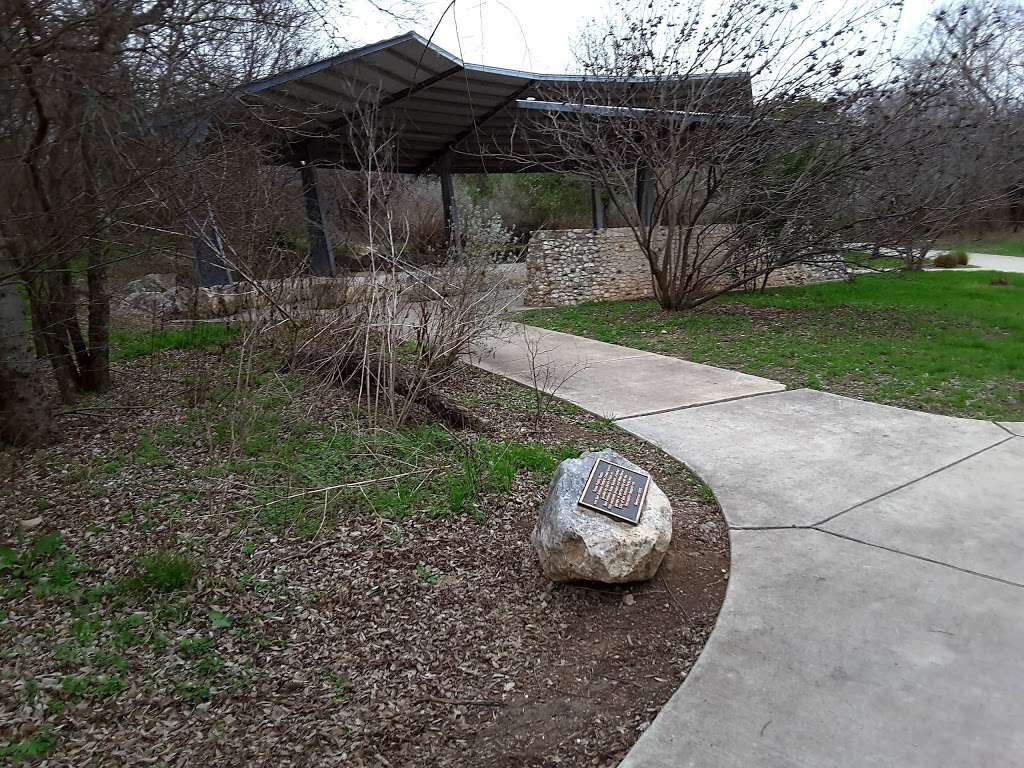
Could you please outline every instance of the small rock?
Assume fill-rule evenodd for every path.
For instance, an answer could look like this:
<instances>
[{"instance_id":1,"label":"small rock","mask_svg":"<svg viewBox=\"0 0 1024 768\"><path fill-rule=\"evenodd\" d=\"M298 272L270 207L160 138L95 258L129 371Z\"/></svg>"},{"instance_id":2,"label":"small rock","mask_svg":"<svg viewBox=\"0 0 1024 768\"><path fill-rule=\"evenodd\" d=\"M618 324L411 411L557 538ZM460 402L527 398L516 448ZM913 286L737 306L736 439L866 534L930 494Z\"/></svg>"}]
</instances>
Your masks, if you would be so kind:
<instances>
[{"instance_id":1,"label":"small rock","mask_svg":"<svg viewBox=\"0 0 1024 768\"><path fill-rule=\"evenodd\" d=\"M555 581L594 581L606 583L624 583L648 580L654 576L670 544L672 529L672 510L667 497L655 483L651 482L639 524L634 526L579 506L577 502L594 463L600 458L640 471L638 467L611 449L589 452L576 459L565 460L557 469L531 538L545 576Z\"/></svg>"},{"instance_id":2,"label":"small rock","mask_svg":"<svg viewBox=\"0 0 1024 768\"><path fill-rule=\"evenodd\" d=\"M627 593L623 598L623 604L627 606L631 606L635 604L635 599L633 595Z\"/></svg>"},{"instance_id":3,"label":"small rock","mask_svg":"<svg viewBox=\"0 0 1024 768\"><path fill-rule=\"evenodd\" d=\"M43 523L43 517L36 517L19 521L19 526L22 531L29 531L35 529Z\"/></svg>"}]
</instances>

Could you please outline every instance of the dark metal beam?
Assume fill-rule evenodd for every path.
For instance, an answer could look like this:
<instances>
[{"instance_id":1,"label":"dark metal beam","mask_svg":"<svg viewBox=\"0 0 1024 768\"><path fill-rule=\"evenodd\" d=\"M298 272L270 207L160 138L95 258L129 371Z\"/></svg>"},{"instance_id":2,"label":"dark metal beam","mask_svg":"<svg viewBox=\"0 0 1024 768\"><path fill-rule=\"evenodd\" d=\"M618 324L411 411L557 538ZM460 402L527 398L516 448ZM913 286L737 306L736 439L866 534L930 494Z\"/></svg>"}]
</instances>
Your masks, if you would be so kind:
<instances>
[{"instance_id":1,"label":"dark metal beam","mask_svg":"<svg viewBox=\"0 0 1024 768\"><path fill-rule=\"evenodd\" d=\"M316 177L316 170L308 161L308 149L307 160L299 168L304 200L309 241L309 262L310 270L314 275L325 276L335 276L335 262L326 233L324 217Z\"/></svg>"},{"instance_id":2,"label":"dark metal beam","mask_svg":"<svg viewBox=\"0 0 1024 768\"><path fill-rule=\"evenodd\" d=\"M591 183L591 196L593 228L596 230L605 228L605 213L604 202L601 189L597 184Z\"/></svg>"},{"instance_id":3,"label":"dark metal beam","mask_svg":"<svg viewBox=\"0 0 1024 768\"><path fill-rule=\"evenodd\" d=\"M640 220L643 225L649 226L653 225L654 211L657 193L656 181L647 166L641 165L637 168L636 179L636 205Z\"/></svg>"},{"instance_id":4,"label":"dark metal beam","mask_svg":"<svg viewBox=\"0 0 1024 768\"><path fill-rule=\"evenodd\" d=\"M441 182L445 231L445 241L448 246L455 246L459 240L459 226L457 206L455 200L453 180L450 170L450 156L446 156L437 163Z\"/></svg>"},{"instance_id":5,"label":"dark metal beam","mask_svg":"<svg viewBox=\"0 0 1024 768\"><path fill-rule=\"evenodd\" d=\"M201 218L191 213L187 213L186 226L193 242L194 272L197 287L208 287L232 283L232 276L225 257L222 237L211 210L208 205L206 212Z\"/></svg>"},{"instance_id":6,"label":"dark metal beam","mask_svg":"<svg viewBox=\"0 0 1024 768\"><path fill-rule=\"evenodd\" d=\"M461 66L454 66L450 68L416 83L381 100L378 104L379 108L387 107L439 82L463 70Z\"/></svg>"},{"instance_id":7,"label":"dark metal beam","mask_svg":"<svg viewBox=\"0 0 1024 768\"><path fill-rule=\"evenodd\" d=\"M390 106L451 76L462 70L462 66L455 66L444 71L381 99L369 107L379 109ZM347 124L351 118L346 116L333 122L330 127L335 130Z\"/></svg>"}]
</instances>

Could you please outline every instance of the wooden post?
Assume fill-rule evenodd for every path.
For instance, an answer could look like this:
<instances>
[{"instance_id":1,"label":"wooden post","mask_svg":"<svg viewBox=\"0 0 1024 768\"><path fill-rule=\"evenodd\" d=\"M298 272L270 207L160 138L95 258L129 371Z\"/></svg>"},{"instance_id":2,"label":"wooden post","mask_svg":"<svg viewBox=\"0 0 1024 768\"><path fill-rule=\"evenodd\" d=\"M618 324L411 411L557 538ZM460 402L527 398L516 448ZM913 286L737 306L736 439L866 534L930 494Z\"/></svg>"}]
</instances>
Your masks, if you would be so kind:
<instances>
[{"instance_id":1,"label":"wooden post","mask_svg":"<svg viewBox=\"0 0 1024 768\"><path fill-rule=\"evenodd\" d=\"M208 287L232 283L231 271L226 262L221 234L209 206L202 220L190 213L187 219L187 227L190 233L193 245L195 282L198 287Z\"/></svg>"},{"instance_id":2,"label":"wooden post","mask_svg":"<svg viewBox=\"0 0 1024 768\"><path fill-rule=\"evenodd\" d=\"M446 156L436 164L441 183L446 244L453 246L459 243L459 226L457 206L455 200L453 181L450 169L450 157Z\"/></svg>"},{"instance_id":3,"label":"wooden post","mask_svg":"<svg viewBox=\"0 0 1024 768\"><path fill-rule=\"evenodd\" d=\"M319 276L335 276L335 260L326 234L324 216L319 194L315 169L308 160L303 161L299 168L304 200L309 241L309 266L312 273Z\"/></svg>"},{"instance_id":4,"label":"wooden post","mask_svg":"<svg viewBox=\"0 0 1024 768\"><path fill-rule=\"evenodd\" d=\"M600 187L592 182L590 186L591 196L593 229L597 230L605 228L605 216L604 203Z\"/></svg>"}]
</instances>

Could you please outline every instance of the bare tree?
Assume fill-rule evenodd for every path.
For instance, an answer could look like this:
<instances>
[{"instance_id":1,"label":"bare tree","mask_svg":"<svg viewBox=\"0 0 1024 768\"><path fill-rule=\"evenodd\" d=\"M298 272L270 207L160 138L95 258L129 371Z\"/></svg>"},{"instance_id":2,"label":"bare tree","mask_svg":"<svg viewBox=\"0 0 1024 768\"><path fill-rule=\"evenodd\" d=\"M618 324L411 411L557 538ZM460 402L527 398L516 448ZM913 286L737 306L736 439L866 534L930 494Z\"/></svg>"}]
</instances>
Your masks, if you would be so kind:
<instances>
[{"instance_id":1,"label":"bare tree","mask_svg":"<svg viewBox=\"0 0 1024 768\"><path fill-rule=\"evenodd\" d=\"M28 337L23 332L26 319L26 308L15 279L0 280L0 442L15 445L28 445L43 442L50 436L51 422L47 399L42 391L42 382L36 371L36 363ZM9 267L0 255L0 269Z\"/></svg>"},{"instance_id":2,"label":"bare tree","mask_svg":"<svg viewBox=\"0 0 1024 768\"><path fill-rule=\"evenodd\" d=\"M899 76L866 101L862 120L879 144L879 161L866 171L857 197L861 215L876 214L863 230L863 239L902 259L904 270L921 269L937 242L969 226L980 226L993 211L1005 211L1012 201L1022 173L1021 131L1024 82L1018 63L1024 51L1024 9L1003 3L984 7L968 3L940 8L909 56L899 62Z\"/></svg>"},{"instance_id":3,"label":"bare tree","mask_svg":"<svg viewBox=\"0 0 1024 768\"><path fill-rule=\"evenodd\" d=\"M407 253L413 222L392 203L407 180L394 172L395 134L374 109L356 109L350 114L349 141L357 155L360 185L345 185L352 196L345 207L358 213L366 249L365 271L351 278L350 301L340 309L317 316L304 328L297 358L330 383L341 381L356 389L366 417L371 424L400 424L407 420L414 406L424 406L452 426L481 426L482 421L439 393L439 386L457 374L459 358L496 328L514 296L509 295L500 272L493 270L496 255L508 249L513 235L496 218L463 217L460 241L451 245L444 259L425 267Z\"/></svg>"},{"instance_id":4,"label":"bare tree","mask_svg":"<svg viewBox=\"0 0 1024 768\"><path fill-rule=\"evenodd\" d=\"M654 295L665 309L691 309L728 290L757 286L771 271L790 264L837 258L849 242L882 231L892 243L899 228L920 227L923 218L904 214L916 206L939 218L942 214L943 191L957 184L958 170L945 165L941 188L929 187L928 198L911 200L879 189L881 169L897 169L891 188L925 162L926 150L950 135L939 132L940 122L920 120L930 104L922 98L891 99L891 93L904 93L901 70L887 54L899 4L867 3L832 14L823 3L795 4L781 0L753 4L735 0L722 5L663 3L621 4L606 27L586 37L580 56L588 73L624 83L616 104L597 104L585 83L553 104L524 104L525 112L537 116L524 127L535 138L531 157L552 169L572 172L609 191L613 205L632 230L651 268ZM915 91L926 90L919 75ZM921 172L909 181L924 182Z\"/></svg>"},{"instance_id":5,"label":"bare tree","mask_svg":"<svg viewBox=\"0 0 1024 768\"><path fill-rule=\"evenodd\" d=\"M961 0L945 4L933 14L930 28L907 62L908 69L940 68L948 97L959 104L979 106L984 105L991 114L1018 110L1024 97L1024 6L1017 2L1002 0L981 3L974 0Z\"/></svg>"},{"instance_id":6,"label":"bare tree","mask_svg":"<svg viewBox=\"0 0 1024 768\"><path fill-rule=\"evenodd\" d=\"M201 124L178 121L167 130L167 116L181 114L191 103L224 95L232 84L302 55L302 23L315 9L299 0L119 0L99 4L70 0L11 0L0 9L0 173L4 177L0 198L5 214L0 224L3 272L0 282L24 286L31 309L31 319L40 351L49 359L61 396L70 402L81 390L102 391L109 383L109 291L106 274L109 262L123 257L115 247L136 229L154 226L150 213L160 208L161 193L156 184L161 171L187 159ZM23 322L0 329L6 338L27 332ZM0 386L4 391L15 384L5 377Z\"/></svg>"}]
</instances>

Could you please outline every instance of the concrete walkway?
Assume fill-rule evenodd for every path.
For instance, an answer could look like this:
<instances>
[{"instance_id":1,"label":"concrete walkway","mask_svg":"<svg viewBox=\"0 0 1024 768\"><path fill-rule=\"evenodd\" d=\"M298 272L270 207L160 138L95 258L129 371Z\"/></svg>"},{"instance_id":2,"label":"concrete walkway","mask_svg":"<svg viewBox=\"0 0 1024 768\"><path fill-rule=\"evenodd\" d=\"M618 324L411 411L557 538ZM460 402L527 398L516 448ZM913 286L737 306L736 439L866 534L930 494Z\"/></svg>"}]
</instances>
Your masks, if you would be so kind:
<instances>
[{"instance_id":1,"label":"concrete walkway","mask_svg":"<svg viewBox=\"0 0 1024 768\"><path fill-rule=\"evenodd\" d=\"M787 391L777 382L558 333L521 328L475 364L526 384L561 385L556 394L654 443L698 472L716 493L731 529L732 567L725 603L709 642L689 676L621 764L626 767L704 768L1024 766L1024 423L1005 424L924 414L804 389Z\"/></svg>"},{"instance_id":2,"label":"concrete walkway","mask_svg":"<svg viewBox=\"0 0 1024 768\"><path fill-rule=\"evenodd\" d=\"M1024 273L1024 257L1018 257L988 254L978 253L968 253L968 260L970 265L986 270L999 271L1017 273Z\"/></svg>"},{"instance_id":3,"label":"concrete walkway","mask_svg":"<svg viewBox=\"0 0 1024 768\"><path fill-rule=\"evenodd\" d=\"M968 265L984 270L1018 273L1024 273L1024 257L1019 257L989 254L968 252ZM946 251L938 250L929 252L929 256L933 257ZM942 270L936 269L935 272L952 272L956 270Z\"/></svg>"}]
</instances>

